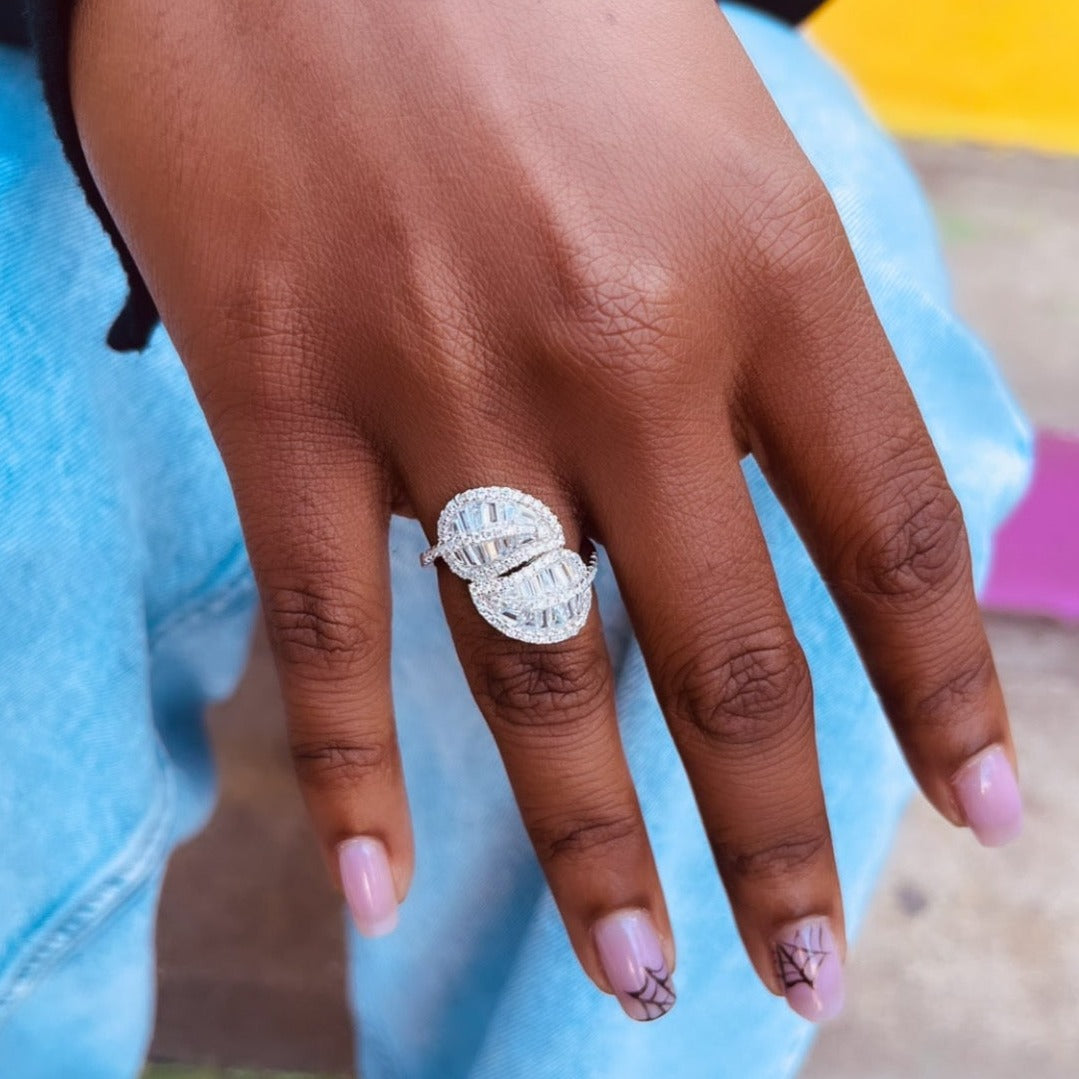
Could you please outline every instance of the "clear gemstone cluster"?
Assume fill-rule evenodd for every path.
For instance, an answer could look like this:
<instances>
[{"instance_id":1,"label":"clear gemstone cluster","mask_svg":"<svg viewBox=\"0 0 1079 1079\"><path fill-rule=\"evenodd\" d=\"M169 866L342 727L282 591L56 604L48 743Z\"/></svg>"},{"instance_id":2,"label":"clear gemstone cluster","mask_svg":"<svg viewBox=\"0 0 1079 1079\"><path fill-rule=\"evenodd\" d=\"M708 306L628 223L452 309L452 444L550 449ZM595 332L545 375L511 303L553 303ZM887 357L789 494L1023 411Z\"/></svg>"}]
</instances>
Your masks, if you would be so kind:
<instances>
[{"instance_id":1,"label":"clear gemstone cluster","mask_svg":"<svg viewBox=\"0 0 1079 1079\"><path fill-rule=\"evenodd\" d=\"M577 553L565 547L564 531L553 512L539 500L508 487L485 487L468 490L454 497L442 511L437 525L438 543L421 555L421 563L428 566L441 556L453 572L469 582L471 596L480 614L493 626L514 639L532 643L553 643L569 639L582 629L590 608L598 558L594 551L587 565Z\"/></svg>"}]
</instances>

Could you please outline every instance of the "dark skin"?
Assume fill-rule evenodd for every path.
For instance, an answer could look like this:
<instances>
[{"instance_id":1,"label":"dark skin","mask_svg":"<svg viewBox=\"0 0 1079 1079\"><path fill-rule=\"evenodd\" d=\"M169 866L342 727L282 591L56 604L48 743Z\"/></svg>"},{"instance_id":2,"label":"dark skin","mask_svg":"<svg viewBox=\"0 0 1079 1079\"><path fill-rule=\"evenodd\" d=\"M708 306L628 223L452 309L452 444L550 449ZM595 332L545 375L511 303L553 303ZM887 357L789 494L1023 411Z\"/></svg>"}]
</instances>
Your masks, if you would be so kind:
<instances>
[{"instance_id":1,"label":"dark skin","mask_svg":"<svg viewBox=\"0 0 1079 1079\"><path fill-rule=\"evenodd\" d=\"M520 487L554 508L573 548L587 535L605 544L698 804L746 949L764 983L780 992L769 946L777 927L808 916L827 916L842 941L842 907L817 763L810 675L785 610L739 465L752 451L793 519L841 608L919 784L944 817L963 826L952 779L978 753L1000 744L1015 763L1001 691L975 602L962 515L864 286L834 207L713 0L627 0L612 6L567 0L326 0L313 4L81 0L71 43L74 105L87 158L187 368L233 483L284 691L298 776L330 867L342 839L375 835L387 845L399 899L410 886L413 850L390 697L387 529L391 512L417 516L433 541L438 511L455 492L489 483ZM441 595L462 665L498 745L531 837L584 969L607 989L589 929L604 913L630 906L650 911L673 967L673 939L656 870L619 739L609 666L596 610L581 635L559 645L522 645L496 633L474 611L465 583L440 567Z\"/></svg>"}]
</instances>

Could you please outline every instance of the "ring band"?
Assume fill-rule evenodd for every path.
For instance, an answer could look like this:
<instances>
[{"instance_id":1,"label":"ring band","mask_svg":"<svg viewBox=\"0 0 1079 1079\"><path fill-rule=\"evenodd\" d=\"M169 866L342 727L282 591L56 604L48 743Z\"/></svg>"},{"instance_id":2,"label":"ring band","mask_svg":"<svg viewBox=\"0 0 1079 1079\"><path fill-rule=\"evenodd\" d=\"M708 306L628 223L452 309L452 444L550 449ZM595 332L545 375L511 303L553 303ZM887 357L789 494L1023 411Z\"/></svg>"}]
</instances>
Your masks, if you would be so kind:
<instances>
[{"instance_id":1,"label":"ring band","mask_svg":"<svg viewBox=\"0 0 1079 1079\"><path fill-rule=\"evenodd\" d=\"M437 526L438 543L421 554L421 565L428 566L441 556L453 573L469 582L470 594L478 612L489 624L511 638L530 643L555 643L572 638L583 628L591 606L593 584L599 559L594 548L587 564L576 551L566 548L564 531L553 511L538 499L509 487L481 487L462 492L450 500L441 512Z\"/></svg>"}]
</instances>

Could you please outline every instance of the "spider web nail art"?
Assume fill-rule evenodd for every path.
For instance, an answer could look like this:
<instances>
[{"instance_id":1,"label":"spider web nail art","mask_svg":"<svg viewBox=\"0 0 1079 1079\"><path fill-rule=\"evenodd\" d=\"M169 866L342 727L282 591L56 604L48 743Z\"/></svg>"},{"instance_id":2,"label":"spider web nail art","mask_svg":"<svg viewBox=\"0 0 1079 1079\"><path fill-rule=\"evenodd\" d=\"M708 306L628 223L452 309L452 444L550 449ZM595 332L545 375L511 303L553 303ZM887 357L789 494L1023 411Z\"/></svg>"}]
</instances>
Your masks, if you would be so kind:
<instances>
[{"instance_id":1,"label":"spider web nail art","mask_svg":"<svg viewBox=\"0 0 1079 1079\"><path fill-rule=\"evenodd\" d=\"M666 1014L674 1005L676 997L670 982L670 976L664 965L659 969L644 967L644 982L638 990L626 994L641 1005L644 1020L654 1020Z\"/></svg>"},{"instance_id":2,"label":"spider web nail art","mask_svg":"<svg viewBox=\"0 0 1079 1079\"><path fill-rule=\"evenodd\" d=\"M787 991L801 983L813 989L822 965L831 952L823 946L823 928L819 925L800 928L790 940L777 942L775 949L775 963L777 973Z\"/></svg>"}]
</instances>

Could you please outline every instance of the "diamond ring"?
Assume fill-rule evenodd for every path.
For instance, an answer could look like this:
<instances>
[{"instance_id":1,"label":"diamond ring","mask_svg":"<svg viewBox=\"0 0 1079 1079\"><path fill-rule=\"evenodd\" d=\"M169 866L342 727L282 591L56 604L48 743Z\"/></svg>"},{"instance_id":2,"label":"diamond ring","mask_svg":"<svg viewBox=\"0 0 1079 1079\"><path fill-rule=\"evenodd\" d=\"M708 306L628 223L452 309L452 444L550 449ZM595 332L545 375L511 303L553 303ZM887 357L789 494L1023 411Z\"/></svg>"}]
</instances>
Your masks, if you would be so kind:
<instances>
[{"instance_id":1,"label":"diamond ring","mask_svg":"<svg viewBox=\"0 0 1079 1079\"><path fill-rule=\"evenodd\" d=\"M479 613L491 625L510 638L530 643L555 643L574 637L585 624L592 600L592 585L599 561L594 548L587 564L578 554L565 546L565 534L555 514L542 501L509 487L481 487L462 492L450 500L442 510L437 525L438 543L421 554L421 565L429 566L440 556L456 575L468 581L471 597Z\"/></svg>"}]
</instances>

